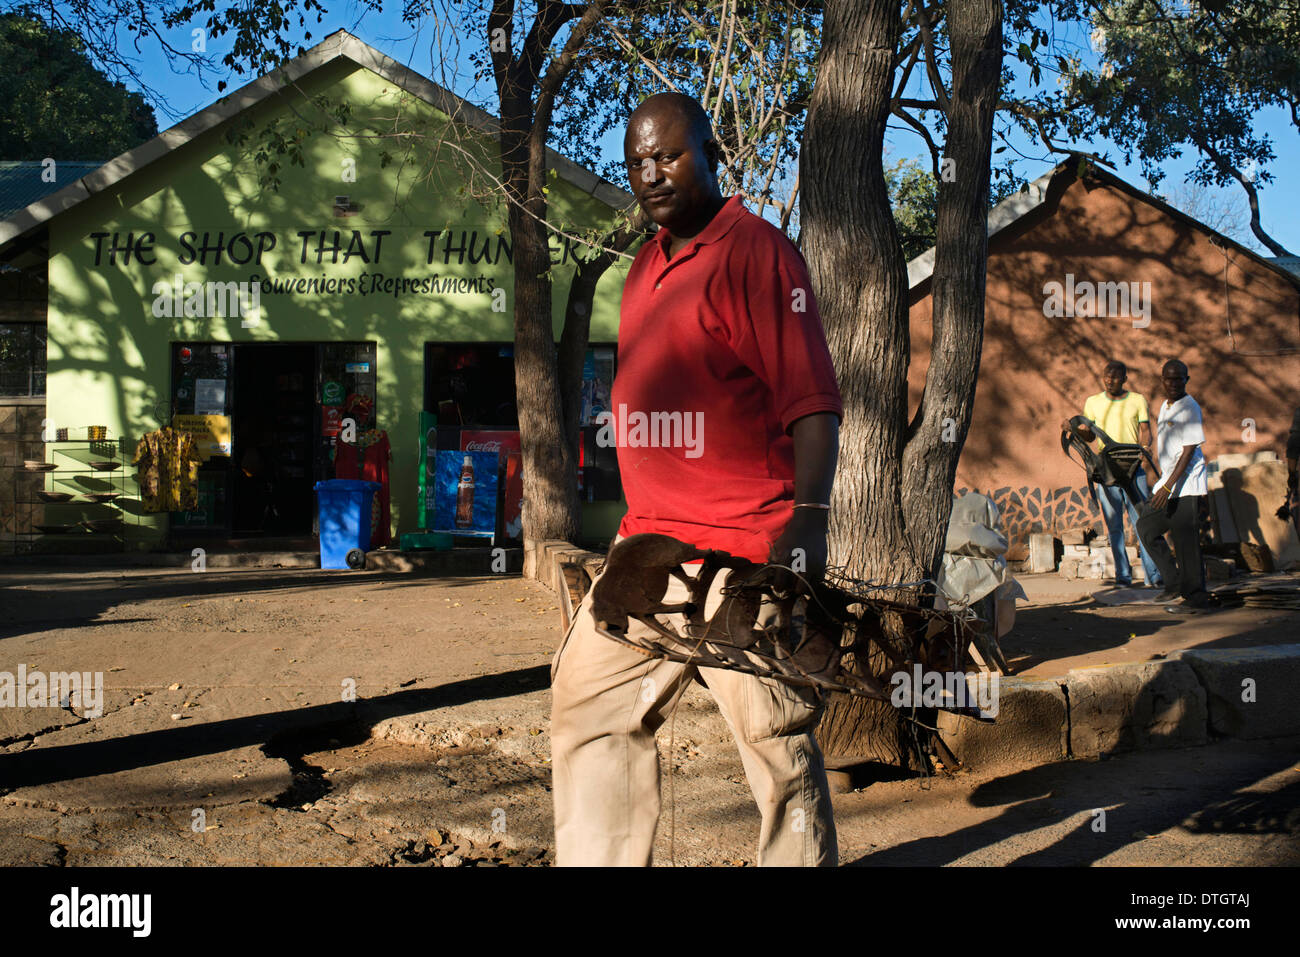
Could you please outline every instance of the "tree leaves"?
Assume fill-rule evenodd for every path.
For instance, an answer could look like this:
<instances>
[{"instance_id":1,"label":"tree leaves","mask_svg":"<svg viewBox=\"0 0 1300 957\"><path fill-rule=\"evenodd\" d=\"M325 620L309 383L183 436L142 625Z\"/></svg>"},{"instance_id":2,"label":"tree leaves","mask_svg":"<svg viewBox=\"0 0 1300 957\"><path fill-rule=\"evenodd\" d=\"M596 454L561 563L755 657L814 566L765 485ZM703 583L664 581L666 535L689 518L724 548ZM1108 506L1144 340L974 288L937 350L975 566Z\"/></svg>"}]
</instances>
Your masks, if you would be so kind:
<instances>
[{"instance_id":1,"label":"tree leaves","mask_svg":"<svg viewBox=\"0 0 1300 957\"><path fill-rule=\"evenodd\" d=\"M0 118L0 157L36 160L46 158L107 160L155 136L158 131L153 110L141 94L129 91L95 67L81 38L71 31L48 28L42 21L7 12L0 15L0 102L6 104Z\"/></svg>"}]
</instances>

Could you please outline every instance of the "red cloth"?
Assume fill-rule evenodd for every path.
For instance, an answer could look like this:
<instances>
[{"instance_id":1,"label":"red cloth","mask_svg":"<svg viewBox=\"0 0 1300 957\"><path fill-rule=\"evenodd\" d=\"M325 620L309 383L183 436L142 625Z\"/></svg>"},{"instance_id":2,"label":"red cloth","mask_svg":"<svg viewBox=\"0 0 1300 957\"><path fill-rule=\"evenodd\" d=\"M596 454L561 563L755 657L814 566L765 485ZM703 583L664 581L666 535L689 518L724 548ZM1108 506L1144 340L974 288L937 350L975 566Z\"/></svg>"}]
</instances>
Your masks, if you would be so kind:
<instances>
[{"instance_id":1,"label":"red cloth","mask_svg":"<svg viewBox=\"0 0 1300 957\"><path fill-rule=\"evenodd\" d=\"M376 433L362 433L358 438L358 443L354 445L337 441L335 457L335 478L376 482L382 486L372 500L371 548L391 544L390 492L389 488L388 467L391 451L387 433L381 431Z\"/></svg>"},{"instance_id":2,"label":"red cloth","mask_svg":"<svg viewBox=\"0 0 1300 957\"><path fill-rule=\"evenodd\" d=\"M637 253L624 285L618 347L618 369L612 392L613 422L603 439L617 442L620 473L629 509L619 528L623 536L653 531L762 562L790 519L794 488L794 453L789 428L799 417L828 411L842 417L842 402L807 270L800 253L778 229L745 209L738 195L730 198L706 228L670 260L665 255L669 236L663 229ZM696 449L686 448L684 428L677 447L631 446L638 439L632 428L637 411L693 414L701 428Z\"/></svg>"}]
</instances>

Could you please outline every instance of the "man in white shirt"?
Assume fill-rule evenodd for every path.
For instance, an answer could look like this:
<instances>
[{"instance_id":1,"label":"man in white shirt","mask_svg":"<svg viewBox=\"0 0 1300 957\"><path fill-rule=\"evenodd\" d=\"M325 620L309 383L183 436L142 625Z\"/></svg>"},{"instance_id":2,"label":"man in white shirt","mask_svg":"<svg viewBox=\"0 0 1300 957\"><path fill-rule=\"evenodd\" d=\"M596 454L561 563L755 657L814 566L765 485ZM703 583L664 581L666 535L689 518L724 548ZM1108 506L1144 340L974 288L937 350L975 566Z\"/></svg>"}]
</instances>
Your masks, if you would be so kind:
<instances>
[{"instance_id":1,"label":"man in white shirt","mask_svg":"<svg viewBox=\"0 0 1300 957\"><path fill-rule=\"evenodd\" d=\"M1161 474L1137 524L1138 534L1160 571L1166 587L1161 597L1171 599L1178 593L1189 607L1209 607L1216 604L1205 589L1198 525L1200 508L1207 493L1206 462L1201 446L1205 439L1200 405L1184 390L1189 377L1186 364L1172 358L1162 366L1161 380L1166 399L1159 412L1157 428L1158 460ZM1164 537L1166 532L1172 534L1174 551L1172 555Z\"/></svg>"}]
</instances>

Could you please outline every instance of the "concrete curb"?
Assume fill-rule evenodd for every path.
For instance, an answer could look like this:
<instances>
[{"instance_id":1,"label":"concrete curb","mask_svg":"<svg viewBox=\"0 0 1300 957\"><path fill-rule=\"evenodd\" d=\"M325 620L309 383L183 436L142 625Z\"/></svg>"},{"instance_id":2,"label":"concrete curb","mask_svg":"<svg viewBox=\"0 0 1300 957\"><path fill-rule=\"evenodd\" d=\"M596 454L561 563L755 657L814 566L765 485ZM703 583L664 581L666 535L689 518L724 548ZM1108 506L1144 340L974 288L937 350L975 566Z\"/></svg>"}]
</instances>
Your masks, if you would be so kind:
<instances>
[{"instance_id":1,"label":"concrete curb","mask_svg":"<svg viewBox=\"0 0 1300 957\"><path fill-rule=\"evenodd\" d=\"M564 540L548 540L532 543L525 550L523 560L523 574L541 582L561 596L567 588L562 570L566 566L577 566L587 577L588 585L605 561L605 554L586 549Z\"/></svg>"},{"instance_id":2,"label":"concrete curb","mask_svg":"<svg viewBox=\"0 0 1300 957\"><path fill-rule=\"evenodd\" d=\"M1300 710L1295 707L1295 690L1300 679L1300 644L1261 648L1214 651L1191 649L1176 652L1170 657L1188 665L1206 692L1210 733L1218 736L1249 739L1300 733Z\"/></svg>"},{"instance_id":3,"label":"concrete curb","mask_svg":"<svg viewBox=\"0 0 1300 957\"><path fill-rule=\"evenodd\" d=\"M988 765L1013 760L1045 763L1076 758L1097 758L1120 752L1203 745L1220 738L1253 739L1300 734L1300 710L1293 707L1294 689L1300 680L1300 644L1262 648L1177 651L1167 659L1070 670L1064 677L1044 679L1003 678L1000 682L997 720L990 724L940 711L937 727L964 765Z\"/></svg>"},{"instance_id":4,"label":"concrete curb","mask_svg":"<svg viewBox=\"0 0 1300 957\"><path fill-rule=\"evenodd\" d=\"M1068 703L1058 680L1019 679L1012 677L999 680L999 711L996 721L990 724L942 711L938 713L936 725L942 736L964 765L983 765L1013 761L1027 763L1046 763L1062 759L1068 749Z\"/></svg>"},{"instance_id":5,"label":"concrete curb","mask_svg":"<svg viewBox=\"0 0 1300 957\"><path fill-rule=\"evenodd\" d=\"M504 548L477 547L445 550L420 550L404 552L393 549L367 552L365 570L432 575L455 575L478 576L492 574L520 574L523 563L523 548Z\"/></svg>"}]
</instances>

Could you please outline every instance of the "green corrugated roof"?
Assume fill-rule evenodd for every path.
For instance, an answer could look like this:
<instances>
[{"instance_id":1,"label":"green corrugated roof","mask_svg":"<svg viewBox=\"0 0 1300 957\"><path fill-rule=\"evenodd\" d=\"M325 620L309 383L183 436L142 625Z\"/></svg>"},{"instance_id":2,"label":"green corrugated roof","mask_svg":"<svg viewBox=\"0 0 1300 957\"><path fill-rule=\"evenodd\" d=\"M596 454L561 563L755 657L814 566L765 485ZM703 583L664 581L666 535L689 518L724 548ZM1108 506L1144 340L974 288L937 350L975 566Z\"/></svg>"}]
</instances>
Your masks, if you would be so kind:
<instances>
[{"instance_id":1,"label":"green corrugated roof","mask_svg":"<svg viewBox=\"0 0 1300 957\"><path fill-rule=\"evenodd\" d=\"M54 168L56 182L45 182L42 176L44 168L41 162L29 161L0 161L0 221L36 201L67 186L103 165L103 161L58 161Z\"/></svg>"}]
</instances>

